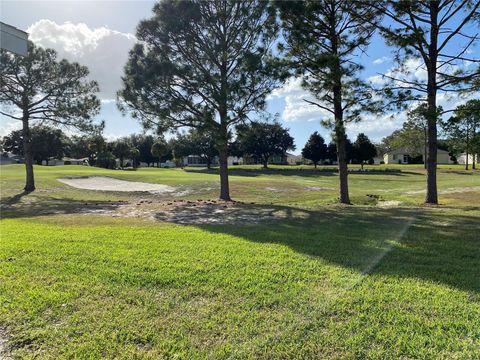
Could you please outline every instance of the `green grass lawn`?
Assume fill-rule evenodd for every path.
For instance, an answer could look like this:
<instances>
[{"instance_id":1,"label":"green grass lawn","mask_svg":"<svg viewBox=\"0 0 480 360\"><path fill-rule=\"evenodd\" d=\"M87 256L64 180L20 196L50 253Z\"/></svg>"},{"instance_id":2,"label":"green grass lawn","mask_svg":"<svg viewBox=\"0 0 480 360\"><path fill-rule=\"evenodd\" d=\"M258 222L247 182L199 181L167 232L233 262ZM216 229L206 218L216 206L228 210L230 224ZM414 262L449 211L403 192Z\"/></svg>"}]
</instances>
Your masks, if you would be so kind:
<instances>
[{"instance_id":1,"label":"green grass lawn","mask_svg":"<svg viewBox=\"0 0 480 360\"><path fill-rule=\"evenodd\" d=\"M22 195L23 166L9 165L0 167L2 210L0 252L0 336L6 343L7 352L14 358L187 358L314 358L388 358L475 359L480 355L480 174L454 167L440 170L438 176L441 207L422 207L425 176L422 167L395 167L402 172L354 173L349 176L353 206L336 206L338 176L334 173L313 172L295 168L265 170L241 167L231 169L231 192L235 199L258 206L274 206L302 212L305 216L258 224L242 223L226 225L201 224L181 225L142 218L122 218L81 213L77 210L87 204L102 204L114 201L134 202L146 194L88 191L69 187L55 179L70 176L105 175L127 180L161 183L189 191L180 199L210 199L218 194L218 176L216 170L141 169L137 171L116 171L76 166L36 167L37 192ZM379 206L381 201L396 201L398 205L384 208ZM150 196L156 202L166 197Z\"/></svg>"}]
</instances>

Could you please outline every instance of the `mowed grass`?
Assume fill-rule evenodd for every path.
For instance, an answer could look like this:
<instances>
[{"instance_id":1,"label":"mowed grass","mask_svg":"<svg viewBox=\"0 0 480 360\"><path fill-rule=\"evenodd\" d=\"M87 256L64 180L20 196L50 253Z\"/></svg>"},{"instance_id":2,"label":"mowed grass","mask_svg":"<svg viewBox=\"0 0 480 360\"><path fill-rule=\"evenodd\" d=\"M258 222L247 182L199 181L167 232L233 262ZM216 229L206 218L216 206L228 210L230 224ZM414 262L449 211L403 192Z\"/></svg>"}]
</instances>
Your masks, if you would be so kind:
<instances>
[{"instance_id":1,"label":"mowed grass","mask_svg":"<svg viewBox=\"0 0 480 360\"><path fill-rule=\"evenodd\" d=\"M232 169L232 195L238 200L300 208L308 215L300 219L254 224L184 226L141 219L86 215L60 210L88 202L123 200L130 201L147 195L88 191L70 188L55 179L67 176L107 175L127 180L163 183L183 189L195 189L184 198L210 198L217 194L218 174L203 169L183 170L143 169L136 171L113 171L82 167L35 167L39 192L20 196L24 169L20 166L1 166L2 203L16 207L2 212L0 251L0 336L5 339L11 356L21 358L265 358L433 358L478 358L480 351L480 188L480 175L455 168L440 170L439 177L442 207L420 207L425 177L421 168L403 168L401 173L351 174L350 181L354 206L328 205L335 202L338 177L334 174L303 172L297 169L273 170ZM401 207L378 208L367 194L377 194L384 200L402 201ZM38 211L50 207L56 209L50 213Z\"/></svg>"}]
</instances>

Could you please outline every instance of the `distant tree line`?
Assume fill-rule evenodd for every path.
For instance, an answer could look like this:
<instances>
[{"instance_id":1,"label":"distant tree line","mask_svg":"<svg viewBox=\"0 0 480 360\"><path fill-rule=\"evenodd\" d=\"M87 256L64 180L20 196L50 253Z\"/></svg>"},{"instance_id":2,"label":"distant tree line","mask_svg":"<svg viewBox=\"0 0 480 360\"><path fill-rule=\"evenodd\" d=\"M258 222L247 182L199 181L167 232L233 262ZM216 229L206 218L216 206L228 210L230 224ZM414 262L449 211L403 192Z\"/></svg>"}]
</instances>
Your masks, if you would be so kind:
<instances>
[{"instance_id":1,"label":"distant tree line","mask_svg":"<svg viewBox=\"0 0 480 360\"><path fill-rule=\"evenodd\" d=\"M174 160L178 165L182 165L182 158L191 155L196 155L203 159L209 168L219 156L215 135L208 131L196 129L192 129L187 132L179 132L167 141L163 136L157 136L145 134L134 134L109 141L100 133L67 136L62 130L44 125L31 127L31 153L34 160L37 164L47 163L52 159L59 159L66 157L77 159L87 159L89 165L107 168L116 168L118 158L118 167L122 168L126 166L136 168L142 163L148 166L160 166L160 163L169 160ZM287 150L295 150L294 140L289 134L288 129L284 128L277 122L265 122L259 121L243 125L238 128L234 141L229 137L228 146L232 155L252 158L255 163L262 163L266 168L270 158L275 155L284 156ZM24 156L23 130L15 130L3 138L1 142L3 151Z\"/></svg>"},{"instance_id":2,"label":"distant tree line","mask_svg":"<svg viewBox=\"0 0 480 360\"><path fill-rule=\"evenodd\" d=\"M312 162L316 168L318 164L334 164L337 160L337 147L335 142L331 142L327 145L323 137L316 132L314 132L310 137L302 151L302 156ZM345 135L345 159L347 163L360 164L362 168L364 164L374 164L374 158L377 154L377 148L364 133L359 133L354 143L352 143Z\"/></svg>"}]
</instances>

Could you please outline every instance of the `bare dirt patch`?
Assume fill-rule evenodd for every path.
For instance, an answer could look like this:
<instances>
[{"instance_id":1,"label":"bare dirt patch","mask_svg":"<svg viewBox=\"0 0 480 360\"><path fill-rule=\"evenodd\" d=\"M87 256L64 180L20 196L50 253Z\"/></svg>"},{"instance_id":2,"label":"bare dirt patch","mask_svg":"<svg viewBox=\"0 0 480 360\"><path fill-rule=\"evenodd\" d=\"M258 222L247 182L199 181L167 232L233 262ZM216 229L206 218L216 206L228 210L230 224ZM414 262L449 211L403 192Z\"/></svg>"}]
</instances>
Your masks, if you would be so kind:
<instances>
[{"instance_id":1,"label":"bare dirt patch","mask_svg":"<svg viewBox=\"0 0 480 360\"><path fill-rule=\"evenodd\" d=\"M103 176L92 176L94 177L72 178L61 178L57 180L72 187L89 190L108 191L131 192L166 193L175 191L175 188L167 185L150 183L129 181L122 180Z\"/></svg>"},{"instance_id":2,"label":"bare dirt patch","mask_svg":"<svg viewBox=\"0 0 480 360\"><path fill-rule=\"evenodd\" d=\"M132 217L149 218L155 220L188 225L195 224L248 224L296 218L305 218L309 215L305 210L295 209L272 205L258 205L250 203L232 202L228 202L217 200L199 200L195 201L183 200L164 201L160 202L149 200L140 200L136 202L121 205L112 212L103 212L113 217Z\"/></svg>"},{"instance_id":3,"label":"bare dirt patch","mask_svg":"<svg viewBox=\"0 0 480 360\"><path fill-rule=\"evenodd\" d=\"M401 203L401 201L393 200L387 200L383 201L384 200L380 201L377 204L378 207L392 207L399 206Z\"/></svg>"},{"instance_id":4,"label":"bare dirt patch","mask_svg":"<svg viewBox=\"0 0 480 360\"><path fill-rule=\"evenodd\" d=\"M475 191L480 191L480 186L474 186L470 187L458 187L446 188L439 191L440 194L451 194L468 192ZM426 190L417 190L415 191L408 191L404 193L407 194L412 195L415 194L421 194L426 192Z\"/></svg>"}]
</instances>

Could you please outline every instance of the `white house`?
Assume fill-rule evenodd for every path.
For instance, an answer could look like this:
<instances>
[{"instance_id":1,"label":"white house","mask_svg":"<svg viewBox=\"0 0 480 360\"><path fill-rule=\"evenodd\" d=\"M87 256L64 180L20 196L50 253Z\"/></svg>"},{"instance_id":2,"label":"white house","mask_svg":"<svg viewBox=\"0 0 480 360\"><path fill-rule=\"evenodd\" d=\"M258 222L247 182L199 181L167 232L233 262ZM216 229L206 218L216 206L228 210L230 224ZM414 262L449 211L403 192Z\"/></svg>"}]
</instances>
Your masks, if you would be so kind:
<instances>
[{"instance_id":1,"label":"white house","mask_svg":"<svg viewBox=\"0 0 480 360\"><path fill-rule=\"evenodd\" d=\"M423 149L416 152L420 155L416 156L412 156L411 152L408 151L404 148L397 148L385 153L383 159L385 164L407 164L412 163L412 159L417 158L420 163L424 163L424 153ZM437 149L437 164L453 164L453 162L450 158L448 151Z\"/></svg>"},{"instance_id":2,"label":"white house","mask_svg":"<svg viewBox=\"0 0 480 360\"><path fill-rule=\"evenodd\" d=\"M465 153L461 153L461 154L457 156L457 160L458 164L466 164L467 160L467 154ZM473 154L468 154L468 164L472 164L474 160L478 163L478 162L480 158L478 153L476 156Z\"/></svg>"}]
</instances>

